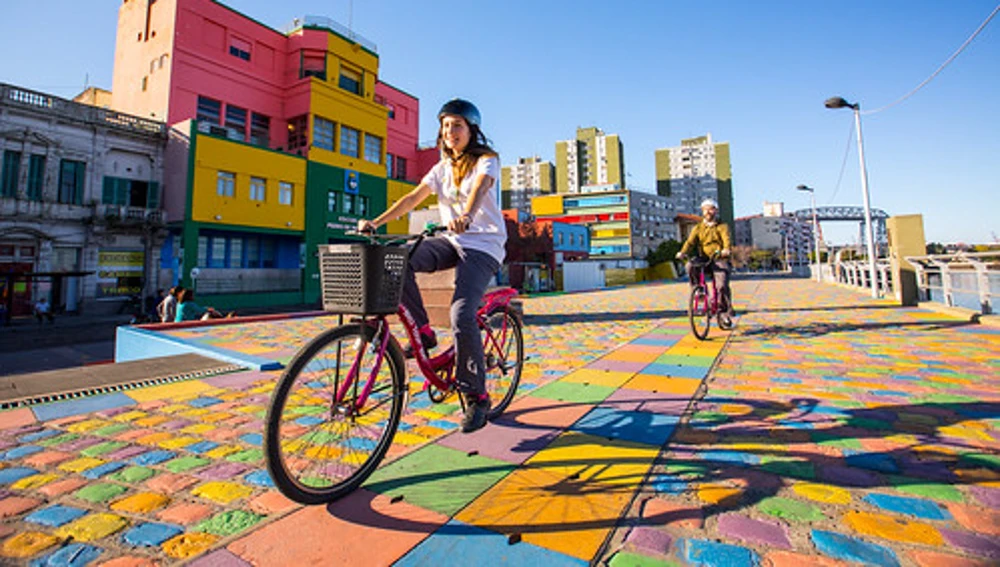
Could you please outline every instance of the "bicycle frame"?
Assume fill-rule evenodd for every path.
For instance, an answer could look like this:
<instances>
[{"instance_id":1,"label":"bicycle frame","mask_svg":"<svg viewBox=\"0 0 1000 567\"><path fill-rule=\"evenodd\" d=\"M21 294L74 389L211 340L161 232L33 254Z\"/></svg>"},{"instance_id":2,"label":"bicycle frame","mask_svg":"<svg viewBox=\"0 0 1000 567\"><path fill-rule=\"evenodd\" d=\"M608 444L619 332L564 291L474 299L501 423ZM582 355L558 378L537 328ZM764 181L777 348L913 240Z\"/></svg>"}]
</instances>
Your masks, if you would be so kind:
<instances>
[{"instance_id":1,"label":"bicycle frame","mask_svg":"<svg viewBox=\"0 0 1000 567\"><path fill-rule=\"evenodd\" d=\"M713 316L718 315L719 311L718 299L718 289L713 275L709 280L711 283L711 293L707 293L706 298L708 302L707 309L709 315ZM698 286L704 288L707 292L709 291L708 282L705 275L706 271L713 262L709 261L696 267L699 279Z\"/></svg>"},{"instance_id":2,"label":"bicycle frame","mask_svg":"<svg viewBox=\"0 0 1000 567\"><path fill-rule=\"evenodd\" d=\"M437 371L443 368L453 369L455 354L454 344L440 354L432 358L428 357L423 348L417 348L421 343L418 327L410 311L401 303L398 308L397 315L402 323L413 350L418 367L429 384L443 391L450 389L451 370L446 380L439 377ZM376 331L375 342L378 346L378 352L373 366L360 395L356 401L354 409L359 410L364 406L374 386L375 378L382 366L390 335L387 315L380 315L375 318L361 321L365 325L375 325ZM495 346L504 342L508 331L505 320L499 339L485 326L485 319L494 309L506 307L518 292L510 288L504 288L484 294L484 305L477 310L477 318L480 327L487 329L487 339ZM360 361L362 357L358 355L353 362L343 383L337 392L334 405L339 404L345 397L358 378ZM362 353L366 346L361 344Z\"/></svg>"}]
</instances>

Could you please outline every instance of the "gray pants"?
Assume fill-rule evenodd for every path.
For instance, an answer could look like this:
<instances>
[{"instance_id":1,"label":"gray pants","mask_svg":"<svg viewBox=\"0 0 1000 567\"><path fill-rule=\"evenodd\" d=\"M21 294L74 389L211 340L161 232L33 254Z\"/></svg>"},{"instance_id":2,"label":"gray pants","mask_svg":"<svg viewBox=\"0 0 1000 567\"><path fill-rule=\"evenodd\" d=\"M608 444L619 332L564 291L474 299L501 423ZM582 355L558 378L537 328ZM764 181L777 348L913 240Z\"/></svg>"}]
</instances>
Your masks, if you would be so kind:
<instances>
[{"instance_id":1,"label":"gray pants","mask_svg":"<svg viewBox=\"0 0 1000 567\"><path fill-rule=\"evenodd\" d=\"M455 337L456 357L456 378L459 388L464 392L475 394L485 394L485 357L479 328L476 319L476 314L484 294L492 278L499 268L498 262L489 254L475 250L464 250L464 259L447 239L442 237L432 237L424 240L410 259L403 290L402 302L411 313L419 328L429 323L429 319L415 279L415 272L433 272L456 267L455 287L450 310L451 327Z\"/></svg>"}]
</instances>

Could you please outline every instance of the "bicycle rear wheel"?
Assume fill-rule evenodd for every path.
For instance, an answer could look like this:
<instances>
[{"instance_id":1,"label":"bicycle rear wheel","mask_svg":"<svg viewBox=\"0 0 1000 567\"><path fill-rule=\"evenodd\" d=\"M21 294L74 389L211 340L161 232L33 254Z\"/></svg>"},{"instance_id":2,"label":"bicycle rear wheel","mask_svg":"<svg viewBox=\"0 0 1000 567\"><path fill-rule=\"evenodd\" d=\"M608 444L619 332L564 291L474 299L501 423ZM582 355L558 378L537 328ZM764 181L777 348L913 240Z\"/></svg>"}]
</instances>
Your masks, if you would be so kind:
<instances>
[{"instance_id":1,"label":"bicycle rear wheel","mask_svg":"<svg viewBox=\"0 0 1000 567\"><path fill-rule=\"evenodd\" d=\"M711 322L711 316L708 305L709 301L705 287L697 286L691 289L688 309L690 324L694 335L700 340L705 340L708 335Z\"/></svg>"},{"instance_id":2,"label":"bicycle rear wheel","mask_svg":"<svg viewBox=\"0 0 1000 567\"><path fill-rule=\"evenodd\" d=\"M491 408L487 416L491 420L501 415L512 401L517 389L522 371L524 359L524 349L521 323L511 309L507 307L493 312L483 320L482 334L486 366L485 386L491 400Z\"/></svg>"},{"instance_id":3,"label":"bicycle rear wheel","mask_svg":"<svg viewBox=\"0 0 1000 567\"><path fill-rule=\"evenodd\" d=\"M389 447L400 421L406 393L405 367L400 347L391 336L364 407L358 408L357 402L377 361L378 345L374 343L375 329L370 325L342 325L318 336L295 355L274 391L267 414L264 446L268 470L277 487L286 497L303 504L317 504L330 502L353 491L377 468ZM340 403L335 403L336 392L342 387L355 360L359 371Z\"/></svg>"}]
</instances>

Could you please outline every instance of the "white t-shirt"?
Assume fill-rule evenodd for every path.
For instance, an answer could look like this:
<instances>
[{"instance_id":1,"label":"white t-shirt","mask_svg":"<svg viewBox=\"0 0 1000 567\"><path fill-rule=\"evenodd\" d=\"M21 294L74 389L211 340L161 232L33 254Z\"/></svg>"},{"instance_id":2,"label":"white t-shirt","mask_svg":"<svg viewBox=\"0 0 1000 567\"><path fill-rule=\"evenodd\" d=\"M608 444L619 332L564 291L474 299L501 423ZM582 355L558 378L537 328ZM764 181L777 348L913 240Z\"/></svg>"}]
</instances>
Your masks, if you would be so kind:
<instances>
[{"instance_id":1,"label":"white t-shirt","mask_svg":"<svg viewBox=\"0 0 1000 567\"><path fill-rule=\"evenodd\" d=\"M441 159L427 174L421 182L430 187L437 196L442 224L446 225L463 214L466 204L472 195L474 180L481 174L488 175L494 180L486 195L484 195L467 231L458 235L448 235L449 239L461 253L463 249L472 249L490 254L499 263L503 262L507 237L505 222L498 204L498 185L500 177L500 166L498 157L481 156L472 169L458 184L454 183L451 162L447 159Z\"/></svg>"}]
</instances>

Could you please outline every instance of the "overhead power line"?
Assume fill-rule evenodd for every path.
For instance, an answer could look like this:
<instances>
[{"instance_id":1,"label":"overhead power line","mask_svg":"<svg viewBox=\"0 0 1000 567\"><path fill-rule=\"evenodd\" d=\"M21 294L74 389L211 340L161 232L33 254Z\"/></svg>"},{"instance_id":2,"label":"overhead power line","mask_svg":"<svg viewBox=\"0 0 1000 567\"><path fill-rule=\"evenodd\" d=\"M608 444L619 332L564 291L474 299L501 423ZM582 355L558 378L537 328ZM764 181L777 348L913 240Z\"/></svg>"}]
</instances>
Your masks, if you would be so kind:
<instances>
[{"instance_id":1,"label":"overhead power line","mask_svg":"<svg viewBox=\"0 0 1000 567\"><path fill-rule=\"evenodd\" d=\"M960 54L988 24L1000 10L1000 3L963 44L932 74L908 93L895 101L885 106L872 110L860 112L865 115L877 113L897 105L916 93L932 80Z\"/></svg>"}]
</instances>

